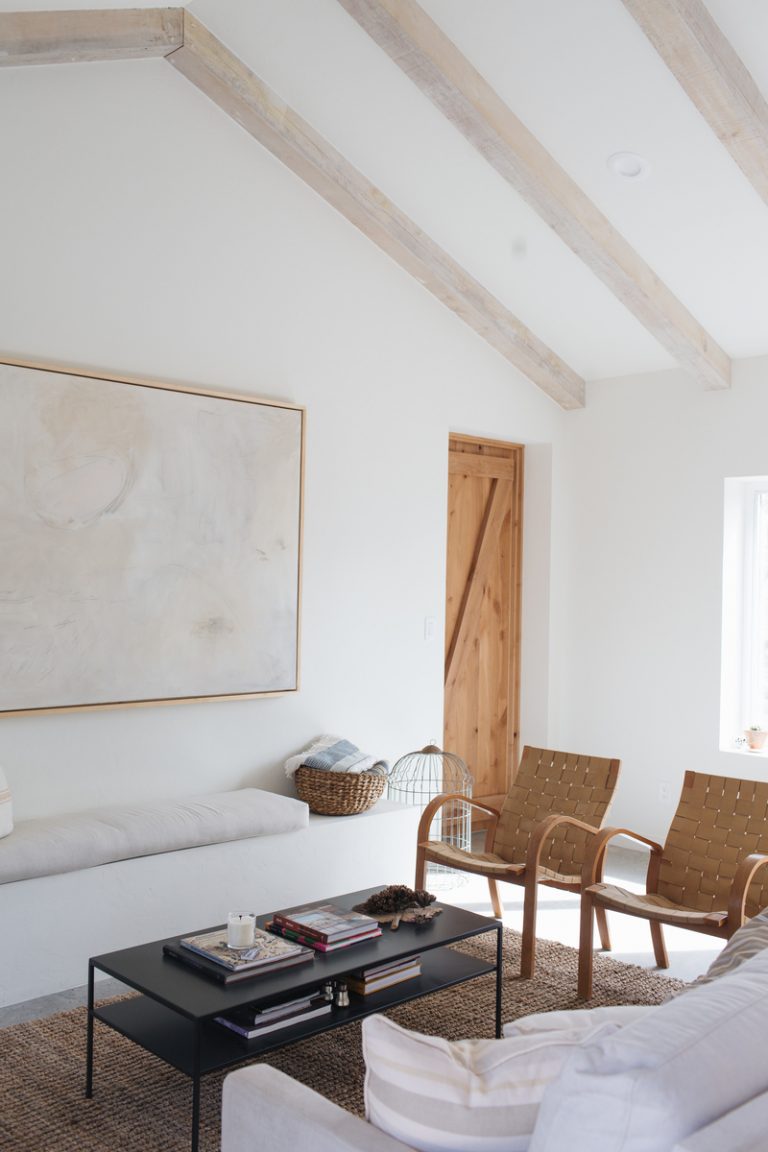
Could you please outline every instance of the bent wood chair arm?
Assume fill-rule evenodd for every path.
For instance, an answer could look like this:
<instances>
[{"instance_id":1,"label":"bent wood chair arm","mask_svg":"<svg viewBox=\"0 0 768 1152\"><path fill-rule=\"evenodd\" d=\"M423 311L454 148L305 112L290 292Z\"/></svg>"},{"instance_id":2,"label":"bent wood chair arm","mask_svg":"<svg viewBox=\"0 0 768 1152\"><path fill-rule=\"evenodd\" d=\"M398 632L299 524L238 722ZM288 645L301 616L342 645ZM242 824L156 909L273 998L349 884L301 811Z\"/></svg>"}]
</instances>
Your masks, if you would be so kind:
<instances>
[{"instance_id":1,"label":"bent wood chair arm","mask_svg":"<svg viewBox=\"0 0 768 1152\"><path fill-rule=\"evenodd\" d=\"M540 821L533 829L530 836L523 875L524 893L522 941L521 946L521 978L527 979L533 976L535 966L536 924L540 859L546 840L559 825L565 824L595 834L594 826L571 816L555 813L551 813Z\"/></svg>"},{"instance_id":2,"label":"bent wood chair arm","mask_svg":"<svg viewBox=\"0 0 768 1152\"><path fill-rule=\"evenodd\" d=\"M530 872L536 873L539 867L541 855L545 841L559 825L566 824L580 829L592 835L596 834L597 830L594 826L576 818L566 815L552 813L541 820L534 828L531 833L526 859L526 874Z\"/></svg>"},{"instance_id":3,"label":"bent wood chair arm","mask_svg":"<svg viewBox=\"0 0 768 1152\"><path fill-rule=\"evenodd\" d=\"M625 835L649 847L651 854L651 860L649 864L647 887L649 891L655 890L659 863L663 850L662 845L643 836L632 830L620 827L612 827L596 831L582 869L582 889L601 881L605 854L609 842L618 835Z\"/></svg>"},{"instance_id":4,"label":"bent wood chair arm","mask_svg":"<svg viewBox=\"0 0 768 1152\"><path fill-rule=\"evenodd\" d=\"M423 811L419 822L417 834L417 844L420 844L428 839L429 830L435 815L441 807L450 802L461 802L490 814L491 822L486 834L486 851L493 838L500 814L499 810L481 802L470 798L461 793L448 793L439 795L429 802Z\"/></svg>"},{"instance_id":5,"label":"bent wood chair arm","mask_svg":"<svg viewBox=\"0 0 768 1152\"><path fill-rule=\"evenodd\" d=\"M729 895L727 915L723 919L727 927L729 938L743 924L746 900L749 887L755 875L759 869L768 863L768 855L759 853L752 853L740 862L733 880Z\"/></svg>"}]
</instances>

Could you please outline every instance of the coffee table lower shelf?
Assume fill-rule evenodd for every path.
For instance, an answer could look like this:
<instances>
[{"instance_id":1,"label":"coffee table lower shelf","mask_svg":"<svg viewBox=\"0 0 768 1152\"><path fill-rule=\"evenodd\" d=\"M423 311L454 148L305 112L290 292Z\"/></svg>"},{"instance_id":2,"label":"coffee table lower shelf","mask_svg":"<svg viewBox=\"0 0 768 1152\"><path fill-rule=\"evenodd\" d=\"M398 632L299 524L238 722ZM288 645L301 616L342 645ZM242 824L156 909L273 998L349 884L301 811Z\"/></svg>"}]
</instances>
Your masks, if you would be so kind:
<instances>
[{"instance_id":1,"label":"coffee table lower shelf","mask_svg":"<svg viewBox=\"0 0 768 1152\"><path fill-rule=\"evenodd\" d=\"M198 1024L147 996L141 995L94 1008L94 1017L189 1077L210 1073L398 1005L495 971L495 966L451 948L437 948L421 956L422 971L419 976L367 997L352 997L348 1008L335 1007L325 1016L274 1031L261 1038L246 1041L211 1020L204 1022L200 1034L199 1071L194 1067Z\"/></svg>"}]
</instances>

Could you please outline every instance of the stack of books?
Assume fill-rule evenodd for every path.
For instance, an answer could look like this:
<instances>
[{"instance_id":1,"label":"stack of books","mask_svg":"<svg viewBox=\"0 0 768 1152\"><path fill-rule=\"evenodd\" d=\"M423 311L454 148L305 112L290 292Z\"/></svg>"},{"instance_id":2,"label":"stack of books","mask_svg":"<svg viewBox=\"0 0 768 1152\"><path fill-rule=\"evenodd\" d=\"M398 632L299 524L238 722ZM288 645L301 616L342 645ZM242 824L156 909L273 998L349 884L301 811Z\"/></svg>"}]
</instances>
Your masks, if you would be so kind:
<instances>
[{"instance_id":1,"label":"stack of books","mask_svg":"<svg viewBox=\"0 0 768 1152\"><path fill-rule=\"evenodd\" d=\"M274 914L267 927L270 931L296 943L324 952L329 952L380 936L381 930L376 919L364 914L340 908L331 904L324 904Z\"/></svg>"},{"instance_id":2,"label":"stack of books","mask_svg":"<svg viewBox=\"0 0 768 1152\"><path fill-rule=\"evenodd\" d=\"M295 999L256 1009L248 1006L235 1009L225 1015L215 1017L216 1022L234 1032L246 1040L252 1040L276 1030L330 1013L333 1006L317 990Z\"/></svg>"},{"instance_id":3,"label":"stack of books","mask_svg":"<svg viewBox=\"0 0 768 1152\"><path fill-rule=\"evenodd\" d=\"M407 957L403 959L369 967L350 973L345 979L350 991L361 996L369 995L394 985L417 977L421 972L420 955Z\"/></svg>"},{"instance_id":4,"label":"stack of books","mask_svg":"<svg viewBox=\"0 0 768 1152\"><path fill-rule=\"evenodd\" d=\"M294 941L280 940L274 934L256 928L254 945L246 949L231 949L227 943L227 928L164 943L163 950L165 954L195 968L204 974L225 984L299 964L314 959L313 950Z\"/></svg>"}]
</instances>

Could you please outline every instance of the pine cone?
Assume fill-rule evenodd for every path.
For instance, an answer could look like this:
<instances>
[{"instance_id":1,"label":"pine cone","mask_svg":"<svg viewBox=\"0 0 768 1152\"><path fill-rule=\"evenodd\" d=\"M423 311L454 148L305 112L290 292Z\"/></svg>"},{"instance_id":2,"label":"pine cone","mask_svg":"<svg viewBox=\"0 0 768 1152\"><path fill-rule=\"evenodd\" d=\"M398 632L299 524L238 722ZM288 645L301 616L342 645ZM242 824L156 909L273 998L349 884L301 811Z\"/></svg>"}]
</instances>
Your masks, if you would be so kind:
<instances>
[{"instance_id":1,"label":"pine cone","mask_svg":"<svg viewBox=\"0 0 768 1152\"><path fill-rule=\"evenodd\" d=\"M374 894L359 906L360 910L374 916L398 912L415 904L424 908L435 900L435 896L425 891L416 892L412 889L404 885L391 885L379 892Z\"/></svg>"}]
</instances>

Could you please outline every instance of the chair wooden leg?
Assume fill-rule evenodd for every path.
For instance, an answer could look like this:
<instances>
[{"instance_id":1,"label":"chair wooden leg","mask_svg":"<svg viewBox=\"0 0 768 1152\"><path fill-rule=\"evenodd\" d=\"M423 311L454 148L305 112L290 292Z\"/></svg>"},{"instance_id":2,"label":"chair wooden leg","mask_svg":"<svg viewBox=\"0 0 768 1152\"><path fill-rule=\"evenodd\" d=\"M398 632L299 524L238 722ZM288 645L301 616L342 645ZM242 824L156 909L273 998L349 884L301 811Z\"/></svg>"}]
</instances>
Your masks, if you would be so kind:
<instances>
[{"instance_id":1,"label":"chair wooden leg","mask_svg":"<svg viewBox=\"0 0 768 1152\"><path fill-rule=\"evenodd\" d=\"M522 979L529 979L533 976L535 969L536 927L538 885L534 876L532 880L527 880L525 886L521 951L521 966L520 975Z\"/></svg>"},{"instance_id":2,"label":"chair wooden leg","mask_svg":"<svg viewBox=\"0 0 768 1152\"><path fill-rule=\"evenodd\" d=\"M500 897L496 880L489 877L488 882L491 903L494 916L498 919L503 918L503 905Z\"/></svg>"},{"instance_id":3,"label":"chair wooden leg","mask_svg":"<svg viewBox=\"0 0 768 1152\"><path fill-rule=\"evenodd\" d=\"M426 881L426 870L427 866L426 855L426 850L419 846L417 848L415 878L414 887L415 891L424 890Z\"/></svg>"},{"instance_id":4,"label":"chair wooden leg","mask_svg":"<svg viewBox=\"0 0 768 1152\"><path fill-rule=\"evenodd\" d=\"M611 946L606 909L601 906L595 906L594 911L602 949L606 951L611 951Z\"/></svg>"},{"instance_id":5,"label":"chair wooden leg","mask_svg":"<svg viewBox=\"0 0 768 1152\"><path fill-rule=\"evenodd\" d=\"M577 994L580 999L589 1000L592 995L593 939L593 914L594 908L592 896L587 892L583 892L581 898L580 931L578 966L578 987Z\"/></svg>"},{"instance_id":6,"label":"chair wooden leg","mask_svg":"<svg viewBox=\"0 0 768 1152\"><path fill-rule=\"evenodd\" d=\"M650 925L655 958L657 966L661 968L669 968L669 960L663 934L663 927L661 923L657 921L650 921Z\"/></svg>"}]
</instances>

